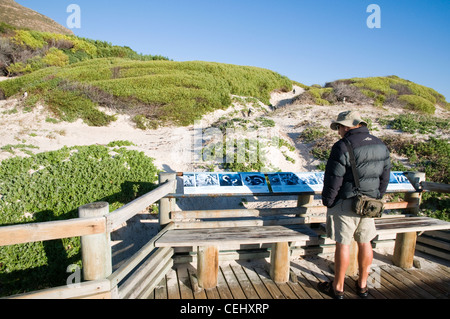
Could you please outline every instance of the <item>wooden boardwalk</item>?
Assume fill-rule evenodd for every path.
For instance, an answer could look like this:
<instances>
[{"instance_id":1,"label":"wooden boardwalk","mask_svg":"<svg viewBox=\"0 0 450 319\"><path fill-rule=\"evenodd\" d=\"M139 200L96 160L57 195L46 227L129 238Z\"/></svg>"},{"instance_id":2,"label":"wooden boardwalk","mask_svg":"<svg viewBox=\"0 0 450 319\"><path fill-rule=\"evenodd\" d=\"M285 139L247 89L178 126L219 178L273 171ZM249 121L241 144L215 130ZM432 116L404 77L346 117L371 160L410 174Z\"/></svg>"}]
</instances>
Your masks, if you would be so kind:
<instances>
[{"instance_id":1,"label":"wooden boardwalk","mask_svg":"<svg viewBox=\"0 0 450 319\"><path fill-rule=\"evenodd\" d=\"M327 281L333 278L330 263L317 256L303 259L295 258L291 263L291 268L295 274L294 280L283 284L277 284L272 281L266 269L267 262L263 260L250 262L230 261L221 263L219 270L219 285L213 289L203 289L195 291L195 280L192 275L196 272L195 267L191 264L177 265L159 284L150 297L156 299L330 299L316 289L319 281ZM369 299L450 299L450 269L448 265L430 262L421 258L422 269L416 268L405 270L388 263L383 263L373 267L374 271L370 278L373 286L370 290ZM360 298L355 294L355 283L356 277L346 277L346 299Z\"/></svg>"}]
</instances>

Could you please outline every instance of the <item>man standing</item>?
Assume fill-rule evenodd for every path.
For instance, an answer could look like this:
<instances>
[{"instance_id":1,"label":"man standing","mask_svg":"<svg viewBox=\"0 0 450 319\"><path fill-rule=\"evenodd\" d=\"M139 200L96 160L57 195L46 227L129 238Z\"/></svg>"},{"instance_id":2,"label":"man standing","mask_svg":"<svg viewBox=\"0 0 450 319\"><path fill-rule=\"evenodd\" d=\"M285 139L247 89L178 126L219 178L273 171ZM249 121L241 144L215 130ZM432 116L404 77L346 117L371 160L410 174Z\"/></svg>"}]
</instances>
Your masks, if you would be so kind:
<instances>
[{"instance_id":1,"label":"man standing","mask_svg":"<svg viewBox=\"0 0 450 319\"><path fill-rule=\"evenodd\" d=\"M391 163L389 150L383 142L376 137L369 134L367 123L362 120L359 112L349 111L339 114L337 121L332 122L331 129L337 131L341 138L333 147L326 168L322 196L323 204L328 207L327 216L327 236L336 241L335 264L335 277L333 282L323 282L319 284L319 290L337 299L343 299L344 293L344 281L346 272L349 265L350 247L353 237L358 245L359 278L356 282L356 290L359 296L364 298L368 296L367 280L373 259L371 240L376 236L376 231L374 219L361 217L352 210L352 200L358 193L354 180L348 149L344 139L350 141L355 155L357 172L359 176L360 186L359 193L380 200L385 194L389 181Z\"/></svg>"}]
</instances>

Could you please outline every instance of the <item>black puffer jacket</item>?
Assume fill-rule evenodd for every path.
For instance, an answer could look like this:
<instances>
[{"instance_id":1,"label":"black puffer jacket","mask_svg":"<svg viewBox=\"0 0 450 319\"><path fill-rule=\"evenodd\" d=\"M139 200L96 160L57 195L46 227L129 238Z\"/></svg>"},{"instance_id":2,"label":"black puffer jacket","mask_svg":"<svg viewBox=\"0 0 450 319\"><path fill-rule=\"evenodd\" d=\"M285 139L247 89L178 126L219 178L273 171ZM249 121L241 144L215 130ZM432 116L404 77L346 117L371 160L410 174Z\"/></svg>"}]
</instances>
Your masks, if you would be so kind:
<instances>
[{"instance_id":1,"label":"black puffer jacket","mask_svg":"<svg viewBox=\"0 0 450 319\"><path fill-rule=\"evenodd\" d=\"M361 193L372 198L382 198L386 191L389 181L391 164L389 150L381 140L374 136L370 135L367 127L362 127L348 131L345 136L351 143L354 149L357 169L360 179L361 189ZM325 175L322 196L323 204L328 207L333 207L339 199L346 199L351 198L357 195L347 147L343 139L333 146L327 165Z\"/></svg>"}]
</instances>

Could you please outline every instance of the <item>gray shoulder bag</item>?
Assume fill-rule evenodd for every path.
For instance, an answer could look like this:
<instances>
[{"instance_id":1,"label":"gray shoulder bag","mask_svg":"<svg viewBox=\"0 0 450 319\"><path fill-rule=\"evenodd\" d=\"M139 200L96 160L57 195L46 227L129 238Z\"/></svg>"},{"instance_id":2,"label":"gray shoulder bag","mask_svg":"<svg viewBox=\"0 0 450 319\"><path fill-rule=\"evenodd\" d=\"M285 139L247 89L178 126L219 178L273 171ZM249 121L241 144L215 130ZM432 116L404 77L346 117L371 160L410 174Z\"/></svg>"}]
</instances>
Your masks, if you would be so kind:
<instances>
[{"instance_id":1,"label":"gray shoulder bag","mask_svg":"<svg viewBox=\"0 0 450 319\"><path fill-rule=\"evenodd\" d=\"M356 166L356 162L354 153L353 148L349 140L345 138L344 141L348 149L349 153L351 166L357 192L358 193L356 197L354 197L352 205L353 210L359 215L363 217L370 218L380 218L384 210L384 204L381 200L372 198L368 196L364 195L360 193L360 188L359 176L357 172Z\"/></svg>"}]
</instances>

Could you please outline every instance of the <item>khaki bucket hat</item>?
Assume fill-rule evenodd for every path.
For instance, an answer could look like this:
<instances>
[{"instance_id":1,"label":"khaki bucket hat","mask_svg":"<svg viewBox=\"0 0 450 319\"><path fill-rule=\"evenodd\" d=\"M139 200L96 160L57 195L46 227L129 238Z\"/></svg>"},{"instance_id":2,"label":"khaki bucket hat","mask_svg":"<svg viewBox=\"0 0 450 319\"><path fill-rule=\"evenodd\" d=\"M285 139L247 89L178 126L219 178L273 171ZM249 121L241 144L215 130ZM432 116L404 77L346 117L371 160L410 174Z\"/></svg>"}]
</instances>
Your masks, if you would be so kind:
<instances>
[{"instance_id":1,"label":"khaki bucket hat","mask_svg":"<svg viewBox=\"0 0 450 319\"><path fill-rule=\"evenodd\" d=\"M332 122L331 126L330 126L332 130L338 130L338 125L342 125L348 127L355 127L359 125L360 124L366 126L367 126L367 123L363 120L362 119L360 113L357 111L347 111L339 114L337 120Z\"/></svg>"}]
</instances>

